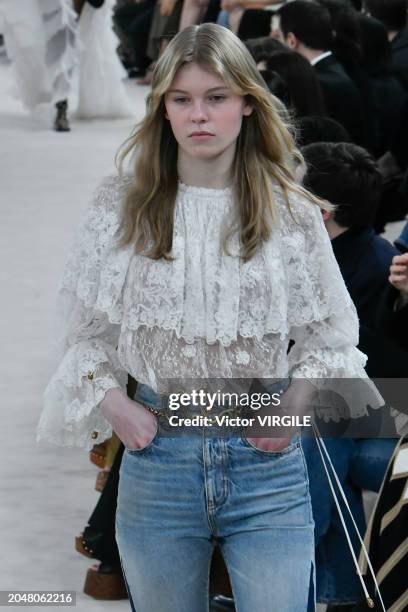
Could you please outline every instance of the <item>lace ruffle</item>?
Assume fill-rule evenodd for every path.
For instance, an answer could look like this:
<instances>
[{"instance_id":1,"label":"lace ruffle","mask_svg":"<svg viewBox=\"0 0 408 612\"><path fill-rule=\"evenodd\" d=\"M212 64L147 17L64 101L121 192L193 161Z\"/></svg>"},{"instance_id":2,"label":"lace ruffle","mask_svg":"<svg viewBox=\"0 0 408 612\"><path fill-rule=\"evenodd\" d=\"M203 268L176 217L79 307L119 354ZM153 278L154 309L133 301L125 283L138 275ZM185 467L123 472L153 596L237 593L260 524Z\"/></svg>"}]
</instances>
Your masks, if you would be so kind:
<instances>
[{"instance_id":1,"label":"lace ruffle","mask_svg":"<svg viewBox=\"0 0 408 612\"><path fill-rule=\"evenodd\" d=\"M67 260L60 286L60 292L64 294L68 293L74 296L76 300L81 300L85 307L107 314L111 323L121 323L123 314L122 291L133 248L117 249L116 241L120 220L121 203L129 183L128 178L108 177L97 190L92 204L87 211L77 233L74 243Z\"/></svg>"},{"instance_id":2,"label":"lace ruffle","mask_svg":"<svg viewBox=\"0 0 408 612\"><path fill-rule=\"evenodd\" d=\"M66 446L83 446L89 451L96 442L100 443L111 436L112 428L100 411L98 405L103 399L107 390L116 387L126 388L127 374L121 365L117 357L115 347L99 339L85 341L79 342L69 349L47 387L44 394L44 406L37 430L37 440L45 439L56 444ZM98 432L97 440L92 437L93 431Z\"/></svg>"}]
</instances>

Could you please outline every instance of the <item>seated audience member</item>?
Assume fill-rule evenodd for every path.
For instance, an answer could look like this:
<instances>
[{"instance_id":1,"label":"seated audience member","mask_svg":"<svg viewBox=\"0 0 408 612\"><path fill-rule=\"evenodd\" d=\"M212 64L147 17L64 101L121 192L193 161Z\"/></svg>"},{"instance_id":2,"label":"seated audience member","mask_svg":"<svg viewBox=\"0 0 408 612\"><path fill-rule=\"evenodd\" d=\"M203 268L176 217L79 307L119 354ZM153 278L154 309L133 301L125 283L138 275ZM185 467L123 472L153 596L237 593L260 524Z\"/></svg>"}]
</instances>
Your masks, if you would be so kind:
<instances>
[{"instance_id":1,"label":"seated audience member","mask_svg":"<svg viewBox=\"0 0 408 612\"><path fill-rule=\"evenodd\" d=\"M122 51L121 56L123 62L130 76L136 76L143 75L151 60L146 53L149 32L153 18L154 10L155 0L144 0L137 2L131 0L116 6L113 15L113 21L115 30L121 42Z\"/></svg>"},{"instance_id":2,"label":"seated audience member","mask_svg":"<svg viewBox=\"0 0 408 612\"><path fill-rule=\"evenodd\" d=\"M342 125L333 119L325 116L306 116L298 119L297 124L297 142L300 147L304 147L310 144L318 142L351 142L350 136Z\"/></svg>"},{"instance_id":3,"label":"seated audience member","mask_svg":"<svg viewBox=\"0 0 408 612\"><path fill-rule=\"evenodd\" d=\"M293 108L293 103L287 83L283 79L277 72L273 71L266 70L260 69L260 73L262 76L269 90L274 96L280 100L289 112Z\"/></svg>"},{"instance_id":4,"label":"seated audience member","mask_svg":"<svg viewBox=\"0 0 408 612\"><path fill-rule=\"evenodd\" d=\"M390 289L389 280L390 268L396 253L392 245L375 234L371 227L378 201L382 180L374 159L363 149L350 143L314 143L303 149L308 169L304 183L311 191L337 206L334 213L323 212L323 217L339 267L358 313L362 332L359 348L367 354L377 376L406 376L408 372L408 353L401 350L378 326L379 304ZM314 440L306 438L304 443L316 530L317 598L319 602L329 604L328 611L350 612L361 596L361 586L354 569L344 536L342 525L329 490ZM396 440L363 438L358 438L327 438L325 442L361 535L366 528L362 501L362 489L378 491ZM350 533L355 552L359 550L359 543L351 529ZM364 422L360 432L366 432Z\"/></svg>"},{"instance_id":5,"label":"seated audience member","mask_svg":"<svg viewBox=\"0 0 408 612\"><path fill-rule=\"evenodd\" d=\"M318 77L324 96L328 115L340 123L345 127L353 141L360 144L364 141L365 133L362 101L357 87L333 54L332 49L334 42L330 12L319 4L305 0L295 0L282 6L278 11L279 19L274 21L272 34L293 50L304 56L314 68Z\"/></svg>"},{"instance_id":6,"label":"seated audience member","mask_svg":"<svg viewBox=\"0 0 408 612\"><path fill-rule=\"evenodd\" d=\"M366 15L360 15L360 25L362 48L362 56L361 65L367 76L370 89L370 93L375 119L375 144L372 152L377 159L386 153L391 147L402 119L404 107L408 100L407 95L401 83L392 73L392 51L385 27L380 21Z\"/></svg>"},{"instance_id":7,"label":"seated audience member","mask_svg":"<svg viewBox=\"0 0 408 612\"><path fill-rule=\"evenodd\" d=\"M159 0L155 5L151 25L148 34L148 40L146 52L151 62L147 68L145 77L139 80L137 84L146 85L151 85L155 63L162 53L171 39L176 35L179 29L180 18L183 6L183 0Z\"/></svg>"},{"instance_id":8,"label":"seated audience member","mask_svg":"<svg viewBox=\"0 0 408 612\"><path fill-rule=\"evenodd\" d=\"M243 40L270 35L272 13L268 10L263 9L267 7L273 7L273 5L280 4L282 0L221 0L221 10L217 18L217 23L229 28Z\"/></svg>"},{"instance_id":9,"label":"seated audience member","mask_svg":"<svg viewBox=\"0 0 408 612\"><path fill-rule=\"evenodd\" d=\"M322 116L326 115L325 103L319 81L313 69L308 61L300 55L290 50L285 49L266 55L263 63L265 67L265 73L262 71L265 80L265 76L272 73L277 74L283 81L286 85L289 93L290 103L291 110L295 113L296 117L313 116Z\"/></svg>"},{"instance_id":10,"label":"seated audience member","mask_svg":"<svg viewBox=\"0 0 408 612\"><path fill-rule=\"evenodd\" d=\"M385 27L380 21L366 15L360 15L360 22L363 54L362 59L362 67L365 71L369 80L371 104L374 111L373 142L372 151L376 158L380 158L380 168L384 178L381 201L376 216L374 227L377 233L382 233L387 223L404 219L408 208L408 194L404 192L403 184L405 163L403 160L400 166L391 153L404 131L404 117L408 111L408 100L407 93L399 80L392 74L392 56L391 47ZM406 137L402 137L403 144L401 148L403 155L406 150Z\"/></svg>"},{"instance_id":11,"label":"seated audience member","mask_svg":"<svg viewBox=\"0 0 408 612\"><path fill-rule=\"evenodd\" d=\"M386 27L388 34L388 38L391 43L392 49L392 61L393 73L401 82L406 89L408 89L408 33L407 22L408 0L365 0L364 5L367 12L373 17L381 21Z\"/></svg>"},{"instance_id":12,"label":"seated audience member","mask_svg":"<svg viewBox=\"0 0 408 612\"><path fill-rule=\"evenodd\" d=\"M351 143L315 143L303 148L308 171L305 178L305 186L320 197L336 205L335 213L324 212L324 221L332 243L332 247L347 287L356 306L360 322L373 329L378 316L379 304L385 290L389 289L389 271L393 257L400 254L390 242L375 234L372 227L381 192L382 178L374 159L367 151Z\"/></svg>"},{"instance_id":13,"label":"seated audience member","mask_svg":"<svg viewBox=\"0 0 408 612\"><path fill-rule=\"evenodd\" d=\"M359 21L359 13L345 0L313 0L328 10L330 15L332 30L334 34L331 50L336 59L343 67L348 75L356 83L361 95L365 95L365 90L364 75L359 66L361 58L361 41Z\"/></svg>"},{"instance_id":14,"label":"seated audience member","mask_svg":"<svg viewBox=\"0 0 408 612\"><path fill-rule=\"evenodd\" d=\"M257 64L261 61L266 57L277 51L287 50L286 48L281 42L276 39L269 36L254 38L245 39L244 43L254 59Z\"/></svg>"},{"instance_id":15,"label":"seated audience member","mask_svg":"<svg viewBox=\"0 0 408 612\"><path fill-rule=\"evenodd\" d=\"M404 611L408 610L408 594L406 580L408 573L408 558L406 552L406 543L408 539L408 507L406 494L408 489L408 472L406 466L406 455L408 451L408 428L407 417L403 414L402 423L402 429L405 433L398 442L387 470L365 537L365 542L380 591L385 610ZM360 560L360 567L366 575L366 580L370 587L374 602L374 609L379 610L383 609L378 595L375 590L365 559L361 555ZM363 612L368 610L366 600L362 601L352 612Z\"/></svg>"},{"instance_id":16,"label":"seated audience member","mask_svg":"<svg viewBox=\"0 0 408 612\"><path fill-rule=\"evenodd\" d=\"M382 233L387 223L394 221L401 221L405 219L408 212L408 149L407 145L408 137L408 103L407 101L400 116L400 120L393 139L387 152L379 158L378 163L379 167L384 179L384 187L381 205L377 213L374 227L377 233Z\"/></svg>"},{"instance_id":17,"label":"seated audience member","mask_svg":"<svg viewBox=\"0 0 408 612\"><path fill-rule=\"evenodd\" d=\"M333 250L345 282L355 305L360 320L360 324L375 334L380 348L382 340L399 345L398 333L391 334L379 327L378 321L392 321L396 317L400 323L403 319L408 327L408 309L405 305L405 296L389 285L390 268L399 252L391 243L375 234L372 226L380 198L382 178L374 159L367 151L349 143L316 143L302 148L308 169L305 179L305 186L317 195L337 206L334 213L324 212L323 218L332 243ZM378 358L384 358L383 368L388 371L384 376L390 376L389 371L398 367L398 363L391 363L389 358L379 349ZM368 355L368 369L370 366L370 355ZM390 323L386 330L393 328ZM408 347L401 347L408 351Z\"/></svg>"},{"instance_id":18,"label":"seated audience member","mask_svg":"<svg viewBox=\"0 0 408 612\"><path fill-rule=\"evenodd\" d=\"M363 140L357 144L362 145L372 153L376 142L373 138L375 131L375 110L372 103L369 81L367 75L361 66L362 49L361 34L359 19L360 13L346 0L315 0L321 5L325 7L330 13L332 28L334 33L332 49L334 57L342 66L357 87L363 106L363 123L361 127L363 136Z\"/></svg>"},{"instance_id":19,"label":"seated audience member","mask_svg":"<svg viewBox=\"0 0 408 612\"><path fill-rule=\"evenodd\" d=\"M408 149L407 145L408 139L408 101L403 110L400 124L390 148L390 152L392 155L394 163L401 172L405 174L408 170ZM408 195L408 186L405 193Z\"/></svg>"}]
</instances>

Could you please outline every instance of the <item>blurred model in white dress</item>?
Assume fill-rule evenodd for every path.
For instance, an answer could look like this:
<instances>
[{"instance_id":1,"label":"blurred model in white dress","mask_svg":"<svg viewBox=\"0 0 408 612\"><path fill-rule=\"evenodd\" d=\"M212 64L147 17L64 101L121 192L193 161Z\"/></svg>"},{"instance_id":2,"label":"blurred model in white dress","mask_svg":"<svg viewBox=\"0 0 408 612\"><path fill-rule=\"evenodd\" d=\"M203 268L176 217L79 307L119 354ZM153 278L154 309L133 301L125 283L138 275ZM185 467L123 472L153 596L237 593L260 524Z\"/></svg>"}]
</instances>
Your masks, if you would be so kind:
<instances>
[{"instance_id":1,"label":"blurred model in white dress","mask_svg":"<svg viewBox=\"0 0 408 612\"><path fill-rule=\"evenodd\" d=\"M113 118L130 117L134 115L123 81L127 74L120 61L116 50L119 42L112 29L112 11L116 0L106 0L100 8L94 8L89 2L85 1L79 18L78 37L80 59L79 64L79 101L76 116L80 118Z\"/></svg>"},{"instance_id":2,"label":"blurred model in white dress","mask_svg":"<svg viewBox=\"0 0 408 612\"><path fill-rule=\"evenodd\" d=\"M72 0L25 0L21 3L14 0L0 0L0 20L8 56L12 62L17 92L24 105L38 118L51 121L54 105L58 108L54 126L58 131L69 131L67 116L67 99L71 90L74 65L77 63L76 38L77 16L73 9Z\"/></svg>"}]
</instances>

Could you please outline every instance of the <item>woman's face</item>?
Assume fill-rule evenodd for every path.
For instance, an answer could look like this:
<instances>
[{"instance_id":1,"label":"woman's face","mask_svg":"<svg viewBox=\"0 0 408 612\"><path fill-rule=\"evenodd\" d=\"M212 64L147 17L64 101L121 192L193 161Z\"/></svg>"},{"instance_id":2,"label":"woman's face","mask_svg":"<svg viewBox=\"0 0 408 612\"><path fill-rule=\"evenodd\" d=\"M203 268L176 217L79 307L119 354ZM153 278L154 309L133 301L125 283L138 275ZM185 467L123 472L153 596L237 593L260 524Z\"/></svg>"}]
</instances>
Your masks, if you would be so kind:
<instances>
[{"instance_id":1,"label":"woman's face","mask_svg":"<svg viewBox=\"0 0 408 612\"><path fill-rule=\"evenodd\" d=\"M231 147L235 148L235 143L241 129L242 117L250 115L253 108L247 104L244 97L236 94L228 87L221 77L204 69L195 63L187 63L179 69L169 89L165 95L165 116L170 122L175 138L185 154L194 158L209 159L219 156Z\"/></svg>"}]
</instances>

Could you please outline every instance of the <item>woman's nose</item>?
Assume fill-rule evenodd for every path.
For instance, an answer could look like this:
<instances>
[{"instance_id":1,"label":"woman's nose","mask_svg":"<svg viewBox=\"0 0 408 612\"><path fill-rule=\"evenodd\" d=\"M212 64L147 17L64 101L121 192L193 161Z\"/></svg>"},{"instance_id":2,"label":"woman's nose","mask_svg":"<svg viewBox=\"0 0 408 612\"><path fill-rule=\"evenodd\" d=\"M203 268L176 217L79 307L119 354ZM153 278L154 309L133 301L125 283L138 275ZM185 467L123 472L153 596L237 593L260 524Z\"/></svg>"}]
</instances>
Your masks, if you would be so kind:
<instances>
[{"instance_id":1,"label":"woman's nose","mask_svg":"<svg viewBox=\"0 0 408 612\"><path fill-rule=\"evenodd\" d=\"M197 122L204 122L208 119L206 110L204 102L200 100L196 100L198 101L193 102L191 117L192 121Z\"/></svg>"}]
</instances>

